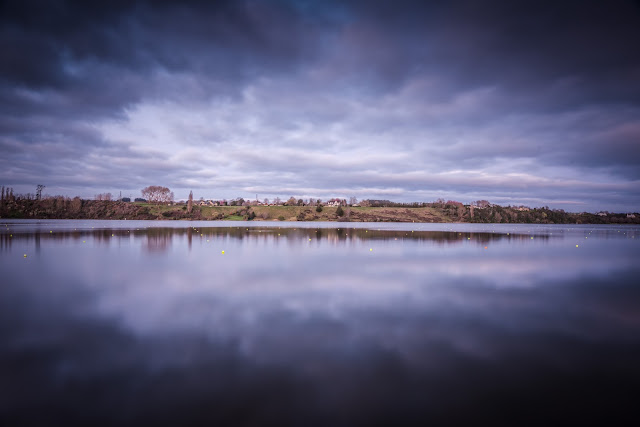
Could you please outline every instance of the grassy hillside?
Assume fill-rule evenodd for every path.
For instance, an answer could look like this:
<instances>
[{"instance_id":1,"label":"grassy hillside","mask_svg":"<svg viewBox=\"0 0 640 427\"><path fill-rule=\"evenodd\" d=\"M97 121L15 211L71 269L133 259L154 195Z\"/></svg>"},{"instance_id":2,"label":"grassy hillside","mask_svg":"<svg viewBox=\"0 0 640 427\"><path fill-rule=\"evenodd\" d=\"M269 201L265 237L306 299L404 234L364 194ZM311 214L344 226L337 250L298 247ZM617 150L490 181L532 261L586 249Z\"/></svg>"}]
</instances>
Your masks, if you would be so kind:
<instances>
[{"instance_id":1,"label":"grassy hillside","mask_svg":"<svg viewBox=\"0 0 640 427\"><path fill-rule=\"evenodd\" d=\"M625 214L610 214L603 216L586 213L572 213L546 208L539 208L523 211L508 207L493 206L471 210L469 206L442 204L434 204L429 207L342 207L342 216L336 207L324 207L319 213L314 206L194 206L192 212L188 214L186 205L161 205L145 203L132 203L109 201L97 201L55 197L41 200L22 199L3 202L0 206L0 218L71 219L188 220L242 220L265 221L339 221L362 222L436 222L511 223L537 223L548 224L571 223L625 223L636 224L640 223L640 214L630 218Z\"/></svg>"}]
</instances>

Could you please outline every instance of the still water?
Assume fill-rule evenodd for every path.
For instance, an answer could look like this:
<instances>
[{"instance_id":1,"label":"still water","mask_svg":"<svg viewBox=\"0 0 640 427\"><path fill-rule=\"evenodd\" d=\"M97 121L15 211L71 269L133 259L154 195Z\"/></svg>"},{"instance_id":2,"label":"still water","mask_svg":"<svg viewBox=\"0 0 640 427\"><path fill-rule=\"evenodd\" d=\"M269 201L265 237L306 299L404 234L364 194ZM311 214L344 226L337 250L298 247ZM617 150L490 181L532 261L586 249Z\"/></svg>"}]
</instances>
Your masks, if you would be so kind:
<instances>
[{"instance_id":1,"label":"still water","mask_svg":"<svg viewBox=\"0 0 640 427\"><path fill-rule=\"evenodd\" d=\"M91 221L1 221L0 239L0 425L84 424L89 425L409 425L502 422L513 425L589 421L611 422L635 413L640 383L640 227L440 224L401 224Z\"/></svg>"}]
</instances>

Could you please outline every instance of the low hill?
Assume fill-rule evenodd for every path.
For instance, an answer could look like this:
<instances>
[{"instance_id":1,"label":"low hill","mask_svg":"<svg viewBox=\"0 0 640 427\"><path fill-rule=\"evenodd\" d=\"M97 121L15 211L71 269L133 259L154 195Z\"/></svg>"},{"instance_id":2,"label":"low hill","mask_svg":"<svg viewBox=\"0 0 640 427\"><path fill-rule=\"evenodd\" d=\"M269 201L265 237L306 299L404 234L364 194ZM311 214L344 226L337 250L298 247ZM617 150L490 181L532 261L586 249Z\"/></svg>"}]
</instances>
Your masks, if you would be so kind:
<instances>
[{"instance_id":1,"label":"low hill","mask_svg":"<svg viewBox=\"0 0 640 427\"><path fill-rule=\"evenodd\" d=\"M458 204L433 204L427 207L324 207L320 210L312 206L194 206L192 212L188 214L186 205L172 204L158 204L112 201L82 200L78 198L51 197L40 200L22 199L4 201L0 207L0 218L47 219L66 219L161 220L242 220L265 221L328 221L363 222L433 222L510 223L573 224L577 223L590 224L618 223L623 224L640 224L640 215L630 216L626 214L609 214L603 216L587 213L572 213L546 208L536 208L528 210L494 205L483 208L475 208Z\"/></svg>"}]
</instances>

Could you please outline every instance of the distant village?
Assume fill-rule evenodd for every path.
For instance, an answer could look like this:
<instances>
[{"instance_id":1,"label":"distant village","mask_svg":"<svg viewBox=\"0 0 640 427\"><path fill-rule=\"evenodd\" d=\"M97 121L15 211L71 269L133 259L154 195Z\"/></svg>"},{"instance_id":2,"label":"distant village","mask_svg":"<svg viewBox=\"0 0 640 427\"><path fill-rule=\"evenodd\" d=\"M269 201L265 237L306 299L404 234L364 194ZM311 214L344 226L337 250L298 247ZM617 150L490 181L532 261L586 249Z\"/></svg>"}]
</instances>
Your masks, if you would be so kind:
<instances>
[{"instance_id":1,"label":"distant village","mask_svg":"<svg viewBox=\"0 0 640 427\"><path fill-rule=\"evenodd\" d=\"M291 197L286 200L277 197L271 200L267 198L260 200L256 197L255 199L245 199L240 197L235 199L224 199L218 200L201 198L192 202L196 206L308 206L316 206L320 205L328 207L401 207L429 207L435 205L445 205L471 207L477 209L483 209L499 205L493 204L486 200L482 200L474 201L468 204L451 200L439 199L433 202L411 202L405 203L386 200L368 199L358 201L356 197L350 197L349 200L342 198L332 198L325 201L311 198L306 199ZM522 205L518 206L510 206L512 209L520 211L531 211L530 207ZM187 200L179 200L166 202L170 205L183 205L187 203ZM135 198L133 202L148 202L148 200L143 198ZM113 200L98 195L95 200ZM130 202L131 198L122 198L121 201Z\"/></svg>"},{"instance_id":2,"label":"distant village","mask_svg":"<svg viewBox=\"0 0 640 427\"><path fill-rule=\"evenodd\" d=\"M230 200L223 199L221 200L202 199L193 202L195 205L206 206L314 206L321 205L330 207L347 206L361 206L355 200L351 200L349 204L346 199L333 198L323 201L320 199L297 199L292 197L286 200L282 200L278 198L271 200L265 198L262 201L257 199L245 199L241 198ZM179 201L175 204L183 204L187 201Z\"/></svg>"}]
</instances>

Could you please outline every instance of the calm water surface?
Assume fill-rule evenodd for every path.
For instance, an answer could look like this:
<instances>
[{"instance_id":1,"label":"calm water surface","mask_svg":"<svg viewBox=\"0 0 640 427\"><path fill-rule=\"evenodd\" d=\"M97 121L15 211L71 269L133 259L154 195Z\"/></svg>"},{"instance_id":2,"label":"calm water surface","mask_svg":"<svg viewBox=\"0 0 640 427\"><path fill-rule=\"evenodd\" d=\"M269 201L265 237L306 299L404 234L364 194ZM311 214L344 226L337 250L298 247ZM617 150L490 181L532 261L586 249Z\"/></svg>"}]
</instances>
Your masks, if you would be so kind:
<instances>
[{"instance_id":1,"label":"calm water surface","mask_svg":"<svg viewBox=\"0 0 640 427\"><path fill-rule=\"evenodd\" d=\"M409 425L499 422L513 425L592 422L613 422L636 411L640 387L640 229L636 227L439 224L402 224L80 221L0 221L0 425L144 425Z\"/></svg>"}]
</instances>

